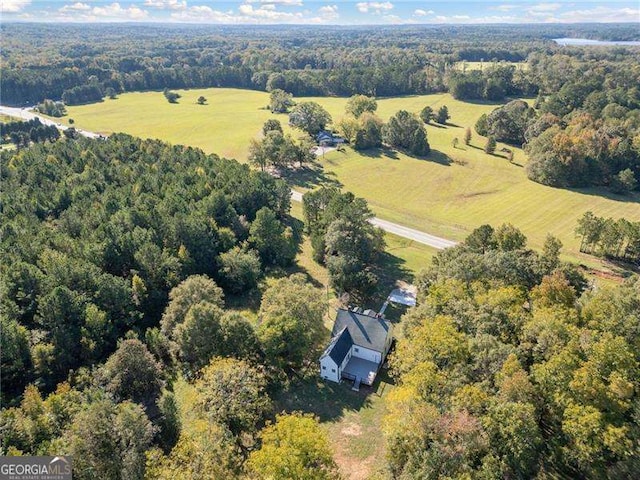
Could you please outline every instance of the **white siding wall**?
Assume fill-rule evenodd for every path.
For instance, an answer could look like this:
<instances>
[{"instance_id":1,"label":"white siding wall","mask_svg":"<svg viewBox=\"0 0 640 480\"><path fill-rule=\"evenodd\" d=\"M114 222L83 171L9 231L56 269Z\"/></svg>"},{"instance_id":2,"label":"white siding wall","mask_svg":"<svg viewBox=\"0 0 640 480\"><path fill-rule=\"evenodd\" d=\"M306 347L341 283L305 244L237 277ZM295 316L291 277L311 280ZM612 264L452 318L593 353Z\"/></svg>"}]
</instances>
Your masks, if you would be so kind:
<instances>
[{"instance_id":1,"label":"white siding wall","mask_svg":"<svg viewBox=\"0 0 640 480\"><path fill-rule=\"evenodd\" d=\"M393 324L390 324L389 328L389 332L385 345L385 349L384 354L385 358L389 350L393 339Z\"/></svg>"},{"instance_id":2,"label":"white siding wall","mask_svg":"<svg viewBox=\"0 0 640 480\"><path fill-rule=\"evenodd\" d=\"M377 363L381 363L381 353L364 347L354 345L352 348L353 356L359 358Z\"/></svg>"},{"instance_id":3,"label":"white siding wall","mask_svg":"<svg viewBox=\"0 0 640 480\"><path fill-rule=\"evenodd\" d=\"M352 350L351 350L346 354L344 359L340 367L338 372L340 376L343 370L346 366L352 355Z\"/></svg>"},{"instance_id":4,"label":"white siding wall","mask_svg":"<svg viewBox=\"0 0 640 480\"><path fill-rule=\"evenodd\" d=\"M322 378L333 381L339 383L341 375L341 369L339 369L333 360L329 356L323 357L320 362L320 374Z\"/></svg>"}]
</instances>

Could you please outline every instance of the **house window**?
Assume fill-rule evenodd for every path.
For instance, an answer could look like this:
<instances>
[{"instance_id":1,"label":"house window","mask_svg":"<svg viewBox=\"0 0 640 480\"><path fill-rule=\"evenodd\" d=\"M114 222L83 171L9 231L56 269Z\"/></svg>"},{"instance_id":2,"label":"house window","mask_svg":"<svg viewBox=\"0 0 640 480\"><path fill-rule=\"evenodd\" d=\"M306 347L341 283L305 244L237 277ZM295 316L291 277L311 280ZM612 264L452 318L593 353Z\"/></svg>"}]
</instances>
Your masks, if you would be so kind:
<instances>
[{"instance_id":1,"label":"house window","mask_svg":"<svg viewBox=\"0 0 640 480\"><path fill-rule=\"evenodd\" d=\"M332 372L334 373L337 371L334 369L332 369Z\"/></svg>"},{"instance_id":2,"label":"house window","mask_svg":"<svg viewBox=\"0 0 640 480\"><path fill-rule=\"evenodd\" d=\"M354 347L354 350L356 353L359 352L359 348L358 347Z\"/></svg>"},{"instance_id":3,"label":"house window","mask_svg":"<svg viewBox=\"0 0 640 480\"><path fill-rule=\"evenodd\" d=\"M326 370L326 366L324 364L322 367L323 370Z\"/></svg>"}]
</instances>

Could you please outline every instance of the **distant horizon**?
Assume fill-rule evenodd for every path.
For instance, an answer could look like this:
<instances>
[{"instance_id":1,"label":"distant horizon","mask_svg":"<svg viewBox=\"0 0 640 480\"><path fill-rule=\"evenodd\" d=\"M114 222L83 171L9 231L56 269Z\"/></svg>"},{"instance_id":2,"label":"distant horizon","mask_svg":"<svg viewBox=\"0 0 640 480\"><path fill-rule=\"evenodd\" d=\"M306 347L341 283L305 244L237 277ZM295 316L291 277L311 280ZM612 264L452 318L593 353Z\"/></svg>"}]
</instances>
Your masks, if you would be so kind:
<instances>
[{"instance_id":1,"label":"distant horizon","mask_svg":"<svg viewBox=\"0 0 640 480\"><path fill-rule=\"evenodd\" d=\"M266 23L262 24L256 23L237 23L233 24L217 23L189 22L151 21L133 21L94 22L90 24L97 26L142 26L155 27L162 26L177 27L186 26L209 27L293 27L305 27L316 28L335 27L358 28L378 27L393 28L418 27L460 27L465 26L480 27L503 26L507 27L556 26L560 27L565 26L628 26L636 24L640 27L640 21L636 22L591 22L569 23L494 23L454 23L450 24L436 23L411 23L389 24L363 23L359 24L337 23L326 24L290 23ZM14 19L0 22L0 26L12 24L29 25L58 25L82 27L87 24L74 21L18 20ZM640 30L637 35L640 39Z\"/></svg>"},{"instance_id":2,"label":"distant horizon","mask_svg":"<svg viewBox=\"0 0 640 480\"><path fill-rule=\"evenodd\" d=\"M559 24L564 25L587 24L640 24L640 7L637 1L580 0L576 1L542 1L520 0L513 1L475 0L442 2L420 1L261 0L118 0L1 0L2 23L53 23L68 24L107 23L205 25L323 25L346 26L415 25L538 25Z\"/></svg>"}]
</instances>

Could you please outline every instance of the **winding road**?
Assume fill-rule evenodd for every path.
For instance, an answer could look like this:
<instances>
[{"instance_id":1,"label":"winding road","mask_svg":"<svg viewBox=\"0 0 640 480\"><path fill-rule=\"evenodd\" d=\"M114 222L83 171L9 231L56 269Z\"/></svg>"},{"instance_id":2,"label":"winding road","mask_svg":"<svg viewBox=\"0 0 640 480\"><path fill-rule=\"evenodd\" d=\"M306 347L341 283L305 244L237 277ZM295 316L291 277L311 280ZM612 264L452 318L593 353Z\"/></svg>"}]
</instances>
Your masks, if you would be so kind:
<instances>
[{"instance_id":1,"label":"winding road","mask_svg":"<svg viewBox=\"0 0 640 480\"><path fill-rule=\"evenodd\" d=\"M374 225L389 233L429 246L436 249L443 249L454 246L458 243L457 242L442 238L375 217L369 221ZM68 127L37 114L28 109L0 106L0 114L2 114L25 120L31 120L38 117L43 124L56 126L61 130L66 130ZM82 135L89 138L103 138L100 134L76 128L77 132ZM302 193L292 190L291 195L292 200L298 202L302 202Z\"/></svg>"},{"instance_id":2,"label":"winding road","mask_svg":"<svg viewBox=\"0 0 640 480\"><path fill-rule=\"evenodd\" d=\"M34 118L39 118L44 125L55 126L62 131L67 130L69 127L56 122L48 118L37 114L27 108L23 108L0 106L0 114L2 114L21 119L26 121L36 119ZM99 134L76 128L77 133L89 138L99 138L103 137Z\"/></svg>"},{"instance_id":3,"label":"winding road","mask_svg":"<svg viewBox=\"0 0 640 480\"><path fill-rule=\"evenodd\" d=\"M388 221L375 217L369 221L374 225L385 231L410 240L438 249L443 249L455 246L457 242L442 238ZM298 202L302 202L302 198L303 194L292 189L291 196L292 200Z\"/></svg>"}]
</instances>

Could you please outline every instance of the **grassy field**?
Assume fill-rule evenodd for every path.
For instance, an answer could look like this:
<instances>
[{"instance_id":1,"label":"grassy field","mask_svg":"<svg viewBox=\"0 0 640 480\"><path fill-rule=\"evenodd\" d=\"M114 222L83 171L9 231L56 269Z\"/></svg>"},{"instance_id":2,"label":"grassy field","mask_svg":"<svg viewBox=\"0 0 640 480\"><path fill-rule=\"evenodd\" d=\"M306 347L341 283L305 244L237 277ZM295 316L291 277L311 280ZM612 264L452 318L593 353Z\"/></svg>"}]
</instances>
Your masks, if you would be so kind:
<instances>
[{"instance_id":1,"label":"grassy field","mask_svg":"<svg viewBox=\"0 0 640 480\"><path fill-rule=\"evenodd\" d=\"M73 118L78 127L92 131L107 134L115 132L124 132L144 138L159 138L175 144L181 144L199 147L209 153L215 153L228 158L246 159L249 139L260 135L263 123L273 116L265 107L270 101L267 93L247 90L229 89L179 90L182 96L177 104L169 104L161 92L127 93L114 100L106 99L101 103L72 107L68 107L68 116L63 118L63 122L68 124L68 118ZM203 94L208 100L207 105L199 105L196 101ZM283 124L287 123L286 115L279 116Z\"/></svg>"},{"instance_id":2,"label":"grassy field","mask_svg":"<svg viewBox=\"0 0 640 480\"><path fill-rule=\"evenodd\" d=\"M471 146L452 147L453 138L462 139L466 127L472 128L479 116L496 108L496 104L460 102L445 94L378 99L378 114L385 120L401 108L418 113L426 104L436 108L446 104L452 117L448 126L431 125L427 127L432 153L425 159L418 159L393 151L356 152L348 148L343 152L330 152L320 159L321 167L290 179L301 190L323 183L338 184L366 199L378 216L405 225L456 240L462 240L471 230L484 223L499 224L510 221L527 235L531 247L540 248L548 232L559 237L564 245L565 258L592 266L601 265L600 260L578 253L579 241L573 233L578 218L588 209L600 216L625 217L631 220L640 220L640 197L617 197L599 189L572 190L551 188L529 181L525 174L526 155L516 148L513 164L508 162L499 143L496 155L486 155L482 149L486 140L474 133ZM232 89L183 90L178 104L169 104L160 92L131 93L97 104L69 107L69 115L80 128L106 133L121 131L144 137L156 137L178 144L188 144L229 157L245 160L249 139L260 136L262 124L269 118L278 118L288 131L286 115L273 115L263 107L269 102L267 93ZM344 114L345 98L297 98L320 102L338 121ZM196 100L202 94L209 100L207 105L197 105Z\"/></svg>"},{"instance_id":3,"label":"grassy field","mask_svg":"<svg viewBox=\"0 0 640 480\"><path fill-rule=\"evenodd\" d=\"M299 411L309 412L317 415L327 431L334 450L334 458L340 468L343 478L351 480L367 480L387 478L384 474L386 448L382 432L382 420L386 410L386 399L388 394L395 386L384 370L379 375L373 387L363 386L360 392L351 392L350 383L337 384L319 379L302 381L294 384L288 389L280 393L275 400L277 410L286 412Z\"/></svg>"}]
</instances>

